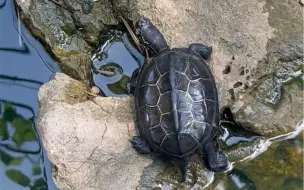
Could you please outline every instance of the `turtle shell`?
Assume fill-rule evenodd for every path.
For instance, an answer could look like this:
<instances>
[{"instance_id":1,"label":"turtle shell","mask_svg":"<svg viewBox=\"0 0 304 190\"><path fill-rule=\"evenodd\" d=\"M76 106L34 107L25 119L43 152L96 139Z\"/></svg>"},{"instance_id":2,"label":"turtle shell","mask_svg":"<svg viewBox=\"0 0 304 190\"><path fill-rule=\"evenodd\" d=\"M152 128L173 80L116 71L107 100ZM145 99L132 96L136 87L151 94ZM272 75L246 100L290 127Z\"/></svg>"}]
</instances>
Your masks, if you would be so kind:
<instances>
[{"instance_id":1,"label":"turtle shell","mask_svg":"<svg viewBox=\"0 0 304 190\"><path fill-rule=\"evenodd\" d=\"M215 82L211 72L206 62L197 56L185 53L180 51L166 50L150 60L140 71L135 92L135 102L137 113L137 123L140 134L148 143L152 150L164 153L170 156L179 158L184 157L192 153L206 141L212 139L215 133L219 120L219 113L218 96Z\"/></svg>"}]
</instances>

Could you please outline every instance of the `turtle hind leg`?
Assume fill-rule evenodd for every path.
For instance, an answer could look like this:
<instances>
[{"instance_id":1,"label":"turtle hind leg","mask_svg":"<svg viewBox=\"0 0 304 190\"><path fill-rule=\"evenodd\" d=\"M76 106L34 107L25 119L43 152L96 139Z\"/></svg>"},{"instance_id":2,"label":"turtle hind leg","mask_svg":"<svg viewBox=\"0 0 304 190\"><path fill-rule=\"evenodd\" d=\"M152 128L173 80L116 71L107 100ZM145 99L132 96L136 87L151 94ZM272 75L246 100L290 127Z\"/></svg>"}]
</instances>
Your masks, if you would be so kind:
<instances>
[{"instance_id":1,"label":"turtle hind leg","mask_svg":"<svg viewBox=\"0 0 304 190\"><path fill-rule=\"evenodd\" d=\"M194 54L198 55L203 58L206 59L208 59L210 56L212 52L212 47L207 46L199 43L192 43L189 47L191 53Z\"/></svg>"},{"instance_id":2,"label":"turtle hind leg","mask_svg":"<svg viewBox=\"0 0 304 190\"><path fill-rule=\"evenodd\" d=\"M218 172L224 170L228 168L228 159L225 153L217 151L214 142L210 140L211 141L207 141L205 145L203 146L203 150L207 155L206 159L208 164L209 169L214 170L212 171Z\"/></svg>"},{"instance_id":3,"label":"turtle hind leg","mask_svg":"<svg viewBox=\"0 0 304 190\"><path fill-rule=\"evenodd\" d=\"M132 145L133 148L140 154L147 154L151 152L151 150L149 146L146 141L142 139L142 138L138 136L134 136L130 141Z\"/></svg>"}]
</instances>

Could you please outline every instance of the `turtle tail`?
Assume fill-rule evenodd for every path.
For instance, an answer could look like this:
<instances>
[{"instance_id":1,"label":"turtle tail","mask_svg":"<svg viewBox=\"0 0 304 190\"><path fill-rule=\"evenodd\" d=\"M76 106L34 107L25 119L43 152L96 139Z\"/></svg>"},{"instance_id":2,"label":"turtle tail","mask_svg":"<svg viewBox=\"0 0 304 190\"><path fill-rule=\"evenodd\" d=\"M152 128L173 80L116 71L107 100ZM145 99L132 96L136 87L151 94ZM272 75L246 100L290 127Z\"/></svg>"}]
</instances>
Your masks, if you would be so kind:
<instances>
[{"instance_id":1,"label":"turtle tail","mask_svg":"<svg viewBox=\"0 0 304 190\"><path fill-rule=\"evenodd\" d=\"M189 161L187 159L183 158L184 159L180 159L176 161L177 164L180 170L181 176L181 183L183 183L186 179L187 168L188 166Z\"/></svg>"}]
</instances>

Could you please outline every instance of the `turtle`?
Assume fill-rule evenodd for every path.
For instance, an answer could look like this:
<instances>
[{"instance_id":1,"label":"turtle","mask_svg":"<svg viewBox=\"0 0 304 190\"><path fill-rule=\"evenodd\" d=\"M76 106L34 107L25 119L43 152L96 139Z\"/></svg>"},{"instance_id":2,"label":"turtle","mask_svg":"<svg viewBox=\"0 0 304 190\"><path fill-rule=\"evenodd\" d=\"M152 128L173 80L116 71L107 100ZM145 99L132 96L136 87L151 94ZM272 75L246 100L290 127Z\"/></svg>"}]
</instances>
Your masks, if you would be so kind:
<instances>
[{"instance_id":1,"label":"turtle","mask_svg":"<svg viewBox=\"0 0 304 190\"><path fill-rule=\"evenodd\" d=\"M148 154L152 152L156 153L172 161L179 166L181 177L181 182L185 182L187 168L190 156L196 153L202 153L206 166L211 170L217 172L227 169L229 162L225 153L218 150L215 140L218 132L220 120L218 94L214 77L207 62L212 52L212 46L208 46L200 43L193 43L184 48L170 48L164 37L154 24L147 17L142 17L135 22L136 32L139 37L144 41L146 46L155 52L155 55L147 59L145 63L139 70L135 80L134 94L136 115L136 127L139 133L133 136L130 141L133 148L140 154Z\"/></svg>"}]
</instances>

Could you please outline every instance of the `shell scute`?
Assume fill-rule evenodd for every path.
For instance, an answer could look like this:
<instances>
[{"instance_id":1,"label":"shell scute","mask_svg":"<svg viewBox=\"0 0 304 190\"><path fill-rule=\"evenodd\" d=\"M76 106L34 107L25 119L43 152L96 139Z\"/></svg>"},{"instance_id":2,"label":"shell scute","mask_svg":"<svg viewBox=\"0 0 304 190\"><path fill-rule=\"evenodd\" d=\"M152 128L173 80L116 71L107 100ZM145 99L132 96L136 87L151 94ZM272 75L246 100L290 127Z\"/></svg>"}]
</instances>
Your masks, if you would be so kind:
<instances>
[{"instance_id":1,"label":"shell scute","mask_svg":"<svg viewBox=\"0 0 304 190\"><path fill-rule=\"evenodd\" d=\"M159 98L159 94L160 94L158 89L156 85L147 85L139 88L139 93L145 96L139 99L139 107L141 107L147 105L154 106L152 105L157 105L157 103Z\"/></svg>"}]
</instances>

